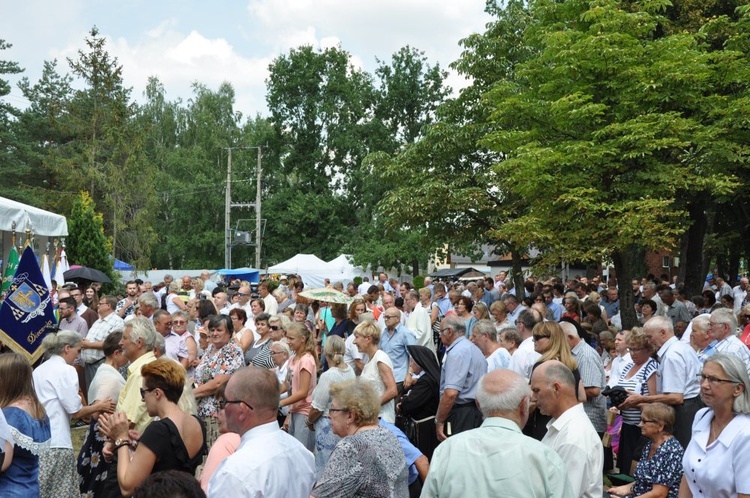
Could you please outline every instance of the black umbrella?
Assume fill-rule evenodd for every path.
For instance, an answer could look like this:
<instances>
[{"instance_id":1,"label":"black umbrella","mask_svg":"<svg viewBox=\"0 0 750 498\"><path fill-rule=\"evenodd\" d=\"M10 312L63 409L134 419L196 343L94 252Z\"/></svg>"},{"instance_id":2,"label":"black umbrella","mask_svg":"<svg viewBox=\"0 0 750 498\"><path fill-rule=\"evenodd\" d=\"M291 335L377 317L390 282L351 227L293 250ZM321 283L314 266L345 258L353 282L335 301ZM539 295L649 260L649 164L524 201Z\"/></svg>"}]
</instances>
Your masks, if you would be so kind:
<instances>
[{"instance_id":1,"label":"black umbrella","mask_svg":"<svg viewBox=\"0 0 750 498\"><path fill-rule=\"evenodd\" d=\"M100 271L92 268L84 267L78 267L64 272L63 276L66 281L71 280L85 280L102 283L112 283L111 279L107 275Z\"/></svg>"}]
</instances>

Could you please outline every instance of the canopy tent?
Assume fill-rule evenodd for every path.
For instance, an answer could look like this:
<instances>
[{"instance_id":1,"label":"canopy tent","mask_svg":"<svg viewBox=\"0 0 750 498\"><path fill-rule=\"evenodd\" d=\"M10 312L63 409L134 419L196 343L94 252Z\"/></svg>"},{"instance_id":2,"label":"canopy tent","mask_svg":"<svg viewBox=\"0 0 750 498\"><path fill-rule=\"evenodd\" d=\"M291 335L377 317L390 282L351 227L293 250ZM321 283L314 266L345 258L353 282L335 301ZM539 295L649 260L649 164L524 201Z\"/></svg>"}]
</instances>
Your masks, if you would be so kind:
<instances>
[{"instance_id":1,"label":"canopy tent","mask_svg":"<svg viewBox=\"0 0 750 498\"><path fill-rule=\"evenodd\" d=\"M218 274L227 277L229 277L224 280L239 279L253 283L260 283L260 271L256 269L250 268L244 267L246 268L228 269L222 269L218 270Z\"/></svg>"},{"instance_id":2,"label":"canopy tent","mask_svg":"<svg viewBox=\"0 0 750 498\"><path fill-rule=\"evenodd\" d=\"M343 254L327 263L332 269L332 270L341 274L334 280L345 281L351 281L357 276L362 277L371 275L360 266L354 266L350 261L351 256Z\"/></svg>"},{"instance_id":3,"label":"canopy tent","mask_svg":"<svg viewBox=\"0 0 750 498\"><path fill-rule=\"evenodd\" d=\"M118 259L115 259L114 266L114 270L121 271L133 271L135 268L131 265L125 262Z\"/></svg>"},{"instance_id":4,"label":"canopy tent","mask_svg":"<svg viewBox=\"0 0 750 498\"><path fill-rule=\"evenodd\" d=\"M301 276L306 288L319 288L325 286L324 278L329 278L332 282L339 281L346 282L342 275L326 262L314 255L308 254L298 254L288 260L268 268L267 271L270 274L296 274Z\"/></svg>"},{"instance_id":5,"label":"canopy tent","mask_svg":"<svg viewBox=\"0 0 750 498\"><path fill-rule=\"evenodd\" d=\"M460 277L470 272L476 272L476 274L482 273L475 269L470 267L466 267L464 268L447 268L441 269L429 274L429 276L433 278L450 279L455 279Z\"/></svg>"},{"instance_id":6,"label":"canopy tent","mask_svg":"<svg viewBox=\"0 0 750 498\"><path fill-rule=\"evenodd\" d=\"M23 234L28 226L36 235L46 236L63 237L68 235L67 221L65 217L57 214L2 197L0 197L0 230L10 232L13 228L13 222L15 222L15 229L18 234Z\"/></svg>"}]
</instances>

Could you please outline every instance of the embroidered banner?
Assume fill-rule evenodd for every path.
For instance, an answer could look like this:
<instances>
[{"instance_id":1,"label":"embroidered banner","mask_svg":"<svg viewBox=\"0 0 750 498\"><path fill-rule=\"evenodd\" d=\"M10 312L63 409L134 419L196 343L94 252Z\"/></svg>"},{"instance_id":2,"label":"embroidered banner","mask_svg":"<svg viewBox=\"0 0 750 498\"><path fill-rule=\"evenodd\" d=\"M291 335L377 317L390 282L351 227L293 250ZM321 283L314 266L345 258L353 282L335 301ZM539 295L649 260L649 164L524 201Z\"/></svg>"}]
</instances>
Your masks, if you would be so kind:
<instances>
[{"instance_id":1,"label":"embroidered banner","mask_svg":"<svg viewBox=\"0 0 750 498\"><path fill-rule=\"evenodd\" d=\"M32 364L44 353L39 347L48 327L56 324L50 295L33 251L29 245L23 252L15 274L11 280L5 300L0 308L0 340L14 351L27 357Z\"/></svg>"}]
</instances>

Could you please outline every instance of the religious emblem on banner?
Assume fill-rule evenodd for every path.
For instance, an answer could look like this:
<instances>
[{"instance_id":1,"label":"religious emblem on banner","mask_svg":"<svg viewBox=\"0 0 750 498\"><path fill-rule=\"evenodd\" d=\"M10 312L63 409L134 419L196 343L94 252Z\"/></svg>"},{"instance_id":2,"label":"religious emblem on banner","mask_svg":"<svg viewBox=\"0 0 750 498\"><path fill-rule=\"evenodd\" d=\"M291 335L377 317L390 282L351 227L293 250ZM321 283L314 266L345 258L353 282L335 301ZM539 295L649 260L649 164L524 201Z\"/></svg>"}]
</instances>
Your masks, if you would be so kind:
<instances>
[{"instance_id":1,"label":"religious emblem on banner","mask_svg":"<svg viewBox=\"0 0 750 498\"><path fill-rule=\"evenodd\" d=\"M7 296L0 309L0 340L14 351L25 356L33 363L40 357L43 352L39 347L49 327L55 324L52 301L32 248L27 246L22 255L15 274L10 281Z\"/></svg>"}]
</instances>

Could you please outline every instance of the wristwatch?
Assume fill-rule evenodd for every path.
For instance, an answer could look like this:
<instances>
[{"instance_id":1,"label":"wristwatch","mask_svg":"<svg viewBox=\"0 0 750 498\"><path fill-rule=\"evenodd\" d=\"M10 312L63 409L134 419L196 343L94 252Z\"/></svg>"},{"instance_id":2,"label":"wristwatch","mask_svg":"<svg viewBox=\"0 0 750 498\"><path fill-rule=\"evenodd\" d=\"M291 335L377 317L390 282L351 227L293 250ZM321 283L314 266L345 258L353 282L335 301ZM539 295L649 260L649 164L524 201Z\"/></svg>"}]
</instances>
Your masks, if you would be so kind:
<instances>
[{"instance_id":1,"label":"wristwatch","mask_svg":"<svg viewBox=\"0 0 750 498\"><path fill-rule=\"evenodd\" d=\"M118 450L120 447L127 446L131 443L128 439L116 439L114 444L115 450Z\"/></svg>"}]
</instances>

